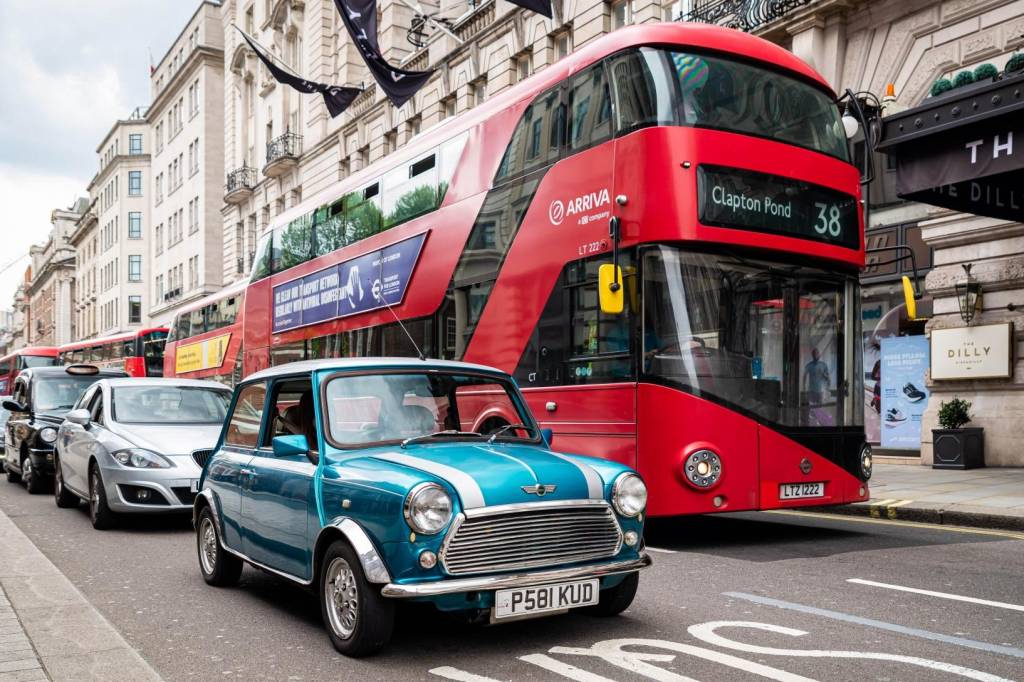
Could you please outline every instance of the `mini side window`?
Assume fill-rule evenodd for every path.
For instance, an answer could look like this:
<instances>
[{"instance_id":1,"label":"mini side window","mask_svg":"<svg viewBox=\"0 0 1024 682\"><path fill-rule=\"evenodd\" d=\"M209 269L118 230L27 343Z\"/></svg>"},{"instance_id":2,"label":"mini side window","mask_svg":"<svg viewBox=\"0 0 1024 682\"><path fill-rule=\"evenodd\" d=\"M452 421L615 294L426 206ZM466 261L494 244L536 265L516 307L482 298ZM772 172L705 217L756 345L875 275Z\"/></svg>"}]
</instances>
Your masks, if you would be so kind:
<instances>
[{"instance_id":1,"label":"mini side window","mask_svg":"<svg viewBox=\"0 0 1024 682\"><path fill-rule=\"evenodd\" d=\"M264 382L249 385L243 388L240 393L230 420L225 440L227 444L245 448L257 448L267 389Z\"/></svg>"}]
</instances>

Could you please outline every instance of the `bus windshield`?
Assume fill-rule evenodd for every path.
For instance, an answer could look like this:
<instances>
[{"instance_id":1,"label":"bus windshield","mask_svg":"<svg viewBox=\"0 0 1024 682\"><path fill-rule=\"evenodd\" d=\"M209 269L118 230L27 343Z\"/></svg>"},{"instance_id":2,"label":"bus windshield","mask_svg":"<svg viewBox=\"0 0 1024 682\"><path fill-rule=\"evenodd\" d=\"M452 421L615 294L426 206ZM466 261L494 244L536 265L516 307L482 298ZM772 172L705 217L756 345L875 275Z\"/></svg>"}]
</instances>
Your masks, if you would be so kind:
<instances>
[{"instance_id":1,"label":"bus windshield","mask_svg":"<svg viewBox=\"0 0 1024 682\"><path fill-rule=\"evenodd\" d=\"M55 357L47 356L22 355L19 358L19 369L56 366L59 360Z\"/></svg>"},{"instance_id":2,"label":"bus windshield","mask_svg":"<svg viewBox=\"0 0 1024 682\"><path fill-rule=\"evenodd\" d=\"M643 263L644 336L642 370L648 379L669 384L753 415L766 422L788 426L857 426L857 416L845 417L846 390L854 402L863 400L855 371L850 377L844 367L857 339L843 339L844 315L849 291L858 296L852 278L808 267L752 260L732 255L698 253L662 245L645 253Z\"/></svg>"},{"instance_id":3,"label":"bus windshield","mask_svg":"<svg viewBox=\"0 0 1024 682\"><path fill-rule=\"evenodd\" d=\"M609 66L615 88L617 127L620 132L652 125L677 125L710 128L771 139L803 147L849 161L848 145L838 108L826 92L807 83L765 68L715 56L652 48L644 48L611 58Z\"/></svg>"},{"instance_id":4,"label":"bus windshield","mask_svg":"<svg viewBox=\"0 0 1024 682\"><path fill-rule=\"evenodd\" d=\"M141 337L142 353L145 361L148 376L159 376L163 370L163 362L164 348L167 341L168 331L155 331Z\"/></svg>"}]
</instances>

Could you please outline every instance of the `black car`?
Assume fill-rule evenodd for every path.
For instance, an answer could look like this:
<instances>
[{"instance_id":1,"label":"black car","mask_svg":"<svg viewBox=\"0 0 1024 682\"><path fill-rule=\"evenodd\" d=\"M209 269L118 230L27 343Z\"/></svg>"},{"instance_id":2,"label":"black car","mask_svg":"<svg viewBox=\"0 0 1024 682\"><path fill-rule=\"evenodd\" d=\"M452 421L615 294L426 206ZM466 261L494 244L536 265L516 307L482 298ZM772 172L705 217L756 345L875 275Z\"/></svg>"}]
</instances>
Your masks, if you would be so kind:
<instances>
[{"instance_id":1,"label":"black car","mask_svg":"<svg viewBox=\"0 0 1024 682\"><path fill-rule=\"evenodd\" d=\"M51 483L53 474L53 445L57 437L57 431L66 414L90 385L102 377L123 377L128 375L118 370L101 370L91 365L71 365L64 367L42 367L23 370L16 378L10 399L3 401L3 408L11 413L5 427L5 455L2 464L9 482L23 481L31 494L45 492Z\"/></svg>"}]
</instances>

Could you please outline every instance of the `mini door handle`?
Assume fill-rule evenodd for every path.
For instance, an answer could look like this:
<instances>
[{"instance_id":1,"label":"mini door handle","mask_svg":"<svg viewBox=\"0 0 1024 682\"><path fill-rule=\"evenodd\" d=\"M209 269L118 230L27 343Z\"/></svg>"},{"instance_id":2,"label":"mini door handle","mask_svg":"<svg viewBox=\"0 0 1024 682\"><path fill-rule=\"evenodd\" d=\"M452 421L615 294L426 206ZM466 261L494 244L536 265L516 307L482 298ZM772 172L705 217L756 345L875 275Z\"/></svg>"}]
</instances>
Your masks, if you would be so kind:
<instances>
[{"instance_id":1,"label":"mini door handle","mask_svg":"<svg viewBox=\"0 0 1024 682\"><path fill-rule=\"evenodd\" d=\"M256 474L256 469L242 468L240 471L241 475L246 476L255 476Z\"/></svg>"}]
</instances>

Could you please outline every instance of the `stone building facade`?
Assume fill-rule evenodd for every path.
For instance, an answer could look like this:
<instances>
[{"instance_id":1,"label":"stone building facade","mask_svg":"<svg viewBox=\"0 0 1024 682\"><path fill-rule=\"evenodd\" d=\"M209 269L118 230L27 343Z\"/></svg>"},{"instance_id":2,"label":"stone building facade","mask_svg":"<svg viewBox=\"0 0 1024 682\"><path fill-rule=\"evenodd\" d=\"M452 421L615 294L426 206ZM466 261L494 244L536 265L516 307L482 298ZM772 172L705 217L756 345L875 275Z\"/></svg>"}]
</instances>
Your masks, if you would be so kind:
<instances>
[{"instance_id":1,"label":"stone building facade","mask_svg":"<svg viewBox=\"0 0 1024 682\"><path fill-rule=\"evenodd\" d=\"M223 37L220 3L203 0L151 75L152 103L147 113L153 139L151 210L150 221L141 228L151 234L148 272L145 278L149 286L148 315L153 326L170 325L177 309L220 288L223 284L222 221L220 213L224 172Z\"/></svg>"},{"instance_id":2,"label":"stone building facade","mask_svg":"<svg viewBox=\"0 0 1024 682\"><path fill-rule=\"evenodd\" d=\"M31 316L26 327L28 345L43 346L56 346L73 341L72 329L74 290L75 251L70 244L70 236L78 220L88 207L88 200L80 199L67 209L55 209L51 215L52 229L46 244L31 246L30 251L32 276L25 289Z\"/></svg>"},{"instance_id":3,"label":"stone building facade","mask_svg":"<svg viewBox=\"0 0 1024 682\"><path fill-rule=\"evenodd\" d=\"M69 237L69 242L76 254L73 335L75 341L98 337L97 274L97 260L99 256L97 202L94 198L90 203L87 209L79 218Z\"/></svg>"}]
</instances>

